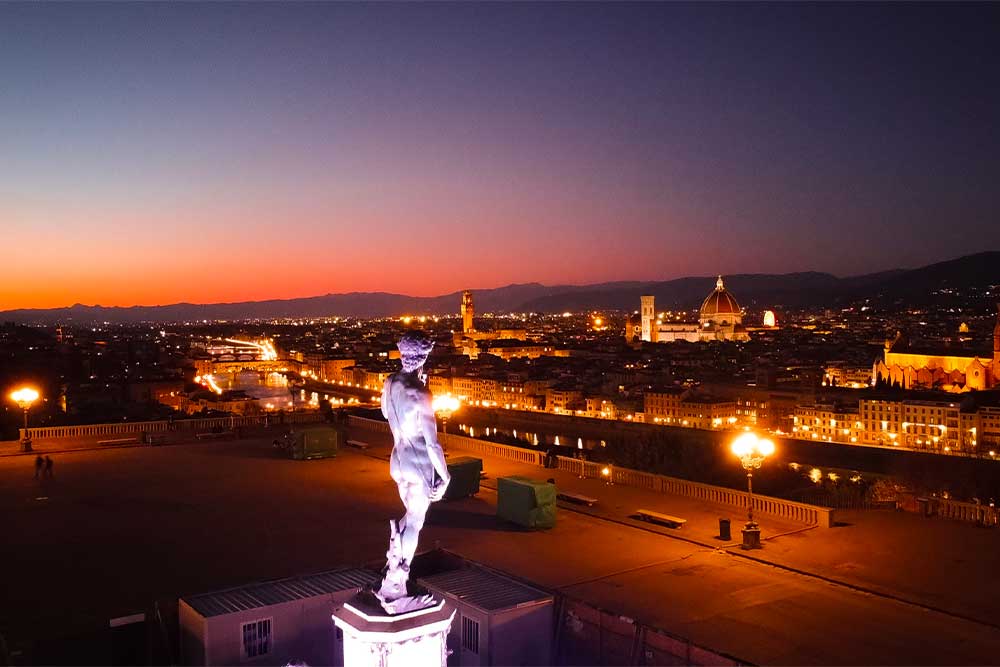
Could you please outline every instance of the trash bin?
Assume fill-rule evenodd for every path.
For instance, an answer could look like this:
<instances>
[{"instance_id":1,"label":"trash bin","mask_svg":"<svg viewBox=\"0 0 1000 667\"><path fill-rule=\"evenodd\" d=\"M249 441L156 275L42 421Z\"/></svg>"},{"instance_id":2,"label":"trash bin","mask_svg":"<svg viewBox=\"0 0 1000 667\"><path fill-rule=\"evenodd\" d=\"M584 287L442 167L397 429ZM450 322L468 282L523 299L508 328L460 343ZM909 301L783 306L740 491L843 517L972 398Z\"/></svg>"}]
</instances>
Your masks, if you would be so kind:
<instances>
[{"instance_id":1,"label":"trash bin","mask_svg":"<svg viewBox=\"0 0 1000 667\"><path fill-rule=\"evenodd\" d=\"M731 541L731 523L730 519L726 518L719 518L719 539L723 541Z\"/></svg>"},{"instance_id":2,"label":"trash bin","mask_svg":"<svg viewBox=\"0 0 1000 667\"><path fill-rule=\"evenodd\" d=\"M480 489L480 480L483 467L482 459L471 457L455 457L448 461L447 466L452 479L444 496L444 500L449 500L467 497L478 493Z\"/></svg>"},{"instance_id":3,"label":"trash bin","mask_svg":"<svg viewBox=\"0 0 1000 667\"><path fill-rule=\"evenodd\" d=\"M918 514L926 517L930 515L930 505L929 498L923 497L919 497L916 499L918 510Z\"/></svg>"}]
</instances>

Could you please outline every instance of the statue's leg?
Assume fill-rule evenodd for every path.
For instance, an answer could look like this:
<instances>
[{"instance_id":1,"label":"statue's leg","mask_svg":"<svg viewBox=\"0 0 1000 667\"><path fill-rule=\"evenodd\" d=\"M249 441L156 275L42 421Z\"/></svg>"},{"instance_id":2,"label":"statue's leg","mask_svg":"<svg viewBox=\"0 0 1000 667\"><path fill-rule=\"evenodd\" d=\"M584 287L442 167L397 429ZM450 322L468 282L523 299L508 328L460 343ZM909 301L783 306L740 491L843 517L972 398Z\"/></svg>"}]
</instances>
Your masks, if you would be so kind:
<instances>
[{"instance_id":1,"label":"statue's leg","mask_svg":"<svg viewBox=\"0 0 1000 667\"><path fill-rule=\"evenodd\" d=\"M419 538L419 534L423 527L425 518L431 502L422 484L407 484L406 495L403 500L406 507L405 526L401 528L401 542L403 557L408 565L411 563L417 549Z\"/></svg>"},{"instance_id":2,"label":"statue's leg","mask_svg":"<svg viewBox=\"0 0 1000 667\"><path fill-rule=\"evenodd\" d=\"M410 491L411 484L404 480L397 481L397 486L400 497L405 509L408 508L408 498ZM403 535L406 531L407 521L407 514L405 514L397 521L396 525L399 533Z\"/></svg>"}]
</instances>

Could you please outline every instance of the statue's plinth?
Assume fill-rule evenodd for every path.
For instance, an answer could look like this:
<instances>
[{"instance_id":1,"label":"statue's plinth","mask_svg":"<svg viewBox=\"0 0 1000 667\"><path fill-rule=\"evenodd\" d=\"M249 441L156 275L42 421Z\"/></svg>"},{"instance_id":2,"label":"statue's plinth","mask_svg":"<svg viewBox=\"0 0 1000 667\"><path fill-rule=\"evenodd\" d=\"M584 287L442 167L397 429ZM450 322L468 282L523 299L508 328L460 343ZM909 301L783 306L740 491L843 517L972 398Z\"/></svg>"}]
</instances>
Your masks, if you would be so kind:
<instances>
[{"instance_id":1,"label":"statue's plinth","mask_svg":"<svg viewBox=\"0 0 1000 667\"><path fill-rule=\"evenodd\" d=\"M447 659L447 638L456 610L442 600L432 600L429 606L413 611L391 615L384 610L376 597L370 591L362 591L335 610L332 617L335 625L343 631L344 667L445 667Z\"/></svg>"}]
</instances>

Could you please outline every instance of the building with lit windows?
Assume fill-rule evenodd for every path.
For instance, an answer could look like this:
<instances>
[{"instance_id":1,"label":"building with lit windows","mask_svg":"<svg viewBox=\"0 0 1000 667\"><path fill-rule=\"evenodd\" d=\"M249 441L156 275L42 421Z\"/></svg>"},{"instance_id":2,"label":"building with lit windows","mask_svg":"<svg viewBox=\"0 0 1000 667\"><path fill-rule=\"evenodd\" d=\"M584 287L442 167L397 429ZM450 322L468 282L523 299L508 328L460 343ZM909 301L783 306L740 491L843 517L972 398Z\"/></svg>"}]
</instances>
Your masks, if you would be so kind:
<instances>
[{"instance_id":1,"label":"building with lit windows","mask_svg":"<svg viewBox=\"0 0 1000 667\"><path fill-rule=\"evenodd\" d=\"M566 357L570 356L569 350L558 350L554 345L511 339L497 339L486 341L477 342L478 354L488 354L499 357L505 361L517 358L525 358L534 359L544 356L557 356Z\"/></svg>"},{"instance_id":2,"label":"building with lit windows","mask_svg":"<svg viewBox=\"0 0 1000 667\"><path fill-rule=\"evenodd\" d=\"M872 384L871 370L867 368L849 366L842 363L831 363L825 368L822 382L823 386L837 387L857 389L869 388Z\"/></svg>"},{"instance_id":3,"label":"building with lit windows","mask_svg":"<svg viewBox=\"0 0 1000 667\"><path fill-rule=\"evenodd\" d=\"M859 413L864 428L863 443L945 451L971 451L974 435L969 429L974 428L975 419L972 412L963 413L958 402L942 400L899 400L872 398L859 401Z\"/></svg>"},{"instance_id":4,"label":"building with lit windows","mask_svg":"<svg viewBox=\"0 0 1000 667\"><path fill-rule=\"evenodd\" d=\"M913 346L902 333L897 333L895 339L885 343L883 360L876 362L872 370L873 381L906 389L938 389L954 392L989 389L1000 386L1000 304L998 304L997 321L994 330L992 355L987 349L977 350L936 349Z\"/></svg>"},{"instance_id":5,"label":"building with lit windows","mask_svg":"<svg viewBox=\"0 0 1000 667\"><path fill-rule=\"evenodd\" d=\"M681 387L667 387L646 391L643 395L644 422L685 427L707 429L734 427L737 421L735 400L721 397L699 394L693 389Z\"/></svg>"},{"instance_id":6,"label":"building with lit windows","mask_svg":"<svg viewBox=\"0 0 1000 667\"><path fill-rule=\"evenodd\" d=\"M452 380L452 393L462 402L469 405L490 407L497 405L500 392L501 383L495 379L483 377L467 376L454 376Z\"/></svg>"},{"instance_id":7,"label":"building with lit windows","mask_svg":"<svg viewBox=\"0 0 1000 667\"><path fill-rule=\"evenodd\" d=\"M567 384L557 384L546 389L545 396L545 401L546 411L559 414L574 413L578 410L582 412L586 407L583 391L575 386Z\"/></svg>"},{"instance_id":8,"label":"building with lit windows","mask_svg":"<svg viewBox=\"0 0 1000 667\"><path fill-rule=\"evenodd\" d=\"M817 403L797 406L794 413L792 431L795 437L848 444L856 444L864 440L864 425L860 418L858 405L848 406L832 403L828 404Z\"/></svg>"}]
</instances>

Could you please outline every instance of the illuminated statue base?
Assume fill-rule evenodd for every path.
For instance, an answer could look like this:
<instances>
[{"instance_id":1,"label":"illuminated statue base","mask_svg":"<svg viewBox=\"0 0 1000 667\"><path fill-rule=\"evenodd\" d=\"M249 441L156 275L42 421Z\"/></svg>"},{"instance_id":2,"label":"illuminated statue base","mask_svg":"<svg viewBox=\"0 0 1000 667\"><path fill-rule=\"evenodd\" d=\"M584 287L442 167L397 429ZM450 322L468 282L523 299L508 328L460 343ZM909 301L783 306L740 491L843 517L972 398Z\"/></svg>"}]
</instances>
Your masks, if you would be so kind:
<instances>
[{"instance_id":1,"label":"illuminated statue base","mask_svg":"<svg viewBox=\"0 0 1000 667\"><path fill-rule=\"evenodd\" d=\"M377 598L370 592L364 591L333 611L333 623L343 632L344 667L445 667L447 663L447 638L456 610L444 601L429 598L429 606L413 611L391 615L385 611Z\"/></svg>"}]
</instances>

